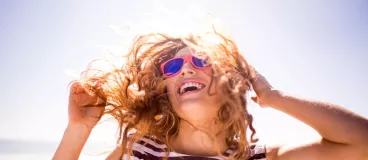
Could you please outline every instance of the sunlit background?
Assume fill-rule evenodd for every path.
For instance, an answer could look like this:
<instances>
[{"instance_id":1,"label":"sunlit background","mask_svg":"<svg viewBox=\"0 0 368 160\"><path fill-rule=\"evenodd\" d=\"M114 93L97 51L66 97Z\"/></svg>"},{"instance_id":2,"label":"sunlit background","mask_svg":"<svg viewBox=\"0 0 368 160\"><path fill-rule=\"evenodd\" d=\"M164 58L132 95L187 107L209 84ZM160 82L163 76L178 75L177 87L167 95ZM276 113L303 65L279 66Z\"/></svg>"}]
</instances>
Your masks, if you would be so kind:
<instances>
[{"instance_id":1,"label":"sunlit background","mask_svg":"<svg viewBox=\"0 0 368 160\"><path fill-rule=\"evenodd\" d=\"M298 96L337 103L368 118L367 94L368 88L368 0L297 0L260 1L232 0L187 0L183 1L157 0L120 1L116 0L62 0L57 1L41 0L0 0L0 72L1 76L0 85L1 108L0 117L0 159L50 159L62 136L67 123L67 109L68 83L76 77L88 64L91 60L102 57L108 52L123 54L122 46L131 40L131 35L126 34L142 28L159 28L165 31L182 30L186 29L202 20L215 19L223 24L235 40L247 60L269 79L275 87ZM288 116L272 109L262 109L252 102L249 107L255 118L255 123L260 143L270 144L287 143L296 143L315 139L319 136L310 128ZM105 122L96 128L88 141L81 159L98 159L104 156L91 156L90 153L99 153L114 147L116 128L114 122Z\"/></svg>"}]
</instances>

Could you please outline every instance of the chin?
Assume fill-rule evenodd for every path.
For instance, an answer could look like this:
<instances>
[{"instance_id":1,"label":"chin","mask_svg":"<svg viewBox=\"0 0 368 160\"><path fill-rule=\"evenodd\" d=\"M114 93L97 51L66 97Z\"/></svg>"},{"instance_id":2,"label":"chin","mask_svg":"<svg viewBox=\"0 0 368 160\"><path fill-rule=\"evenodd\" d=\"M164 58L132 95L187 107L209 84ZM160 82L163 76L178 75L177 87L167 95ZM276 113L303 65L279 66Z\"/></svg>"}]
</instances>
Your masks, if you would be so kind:
<instances>
[{"instance_id":1,"label":"chin","mask_svg":"<svg viewBox=\"0 0 368 160\"><path fill-rule=\"evenodd\" d=\"M203 107L206 105L202 105L198 103L198 100L196 103L192 103L188 102L184 103L177 108L176 111L180 117L181 116L184 119L190 121L195 121L207 119L210 117L217 116L217 110L212 109L207 107Z\"/></svg>"}]
</instances>

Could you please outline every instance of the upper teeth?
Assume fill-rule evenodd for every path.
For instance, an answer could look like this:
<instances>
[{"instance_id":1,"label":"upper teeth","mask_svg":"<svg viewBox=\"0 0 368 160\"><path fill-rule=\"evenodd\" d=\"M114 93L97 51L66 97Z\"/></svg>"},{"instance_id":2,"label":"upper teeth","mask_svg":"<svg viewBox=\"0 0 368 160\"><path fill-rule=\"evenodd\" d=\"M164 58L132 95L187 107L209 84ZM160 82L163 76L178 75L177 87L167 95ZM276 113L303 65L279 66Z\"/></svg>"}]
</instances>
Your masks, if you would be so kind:
<instances>
[{"instance_id":1,"label":"upper teeth","mask_svg":"<svg viewBox=\"0 0 368 160\"><path fill-rule=\"evenodd\" d=\"M183 83L185 84L181 85L180 90L180 94L183 93L185 88L189 87L193 87L193 86L197 88L197 89L201 89L205 86L204 85L199 83L193 82L186 82L188 83Z\"/></svg>"}]
</instances>

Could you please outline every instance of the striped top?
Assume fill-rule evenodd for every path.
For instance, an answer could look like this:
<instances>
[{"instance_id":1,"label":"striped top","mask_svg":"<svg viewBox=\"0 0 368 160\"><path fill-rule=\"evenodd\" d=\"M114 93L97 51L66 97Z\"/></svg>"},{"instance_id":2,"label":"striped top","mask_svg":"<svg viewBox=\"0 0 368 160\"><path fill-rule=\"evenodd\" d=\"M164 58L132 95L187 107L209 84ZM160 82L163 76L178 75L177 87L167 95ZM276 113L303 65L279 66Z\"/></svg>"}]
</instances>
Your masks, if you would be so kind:
<instances>
[{"instance_id":1,"label":"striped top","mask_svg":"<svg viewBox=\"0 0 368 160\"><path fill-rule=\"evenodd\" d=\"M130 157L131 160L160 160L164 158L168 154L164 151L167 147L165 144L158 140L148 136L144 136L144 137L137 142L138 143L133 144L133 153ZM185 154L181 154L176 152L170 152L168 158L170 160L221 160L224 158L219 156L206 157L194 156ZM249 159L250 160L266 160L266 153L265 146L263 145L251 145L250 147L251 155ZM229 150L224 153L225 157L230 155L233 151ZM121 159L126 160L127 158L127 154L124 154L123 158Z\"/></svg>"}]
</instances>

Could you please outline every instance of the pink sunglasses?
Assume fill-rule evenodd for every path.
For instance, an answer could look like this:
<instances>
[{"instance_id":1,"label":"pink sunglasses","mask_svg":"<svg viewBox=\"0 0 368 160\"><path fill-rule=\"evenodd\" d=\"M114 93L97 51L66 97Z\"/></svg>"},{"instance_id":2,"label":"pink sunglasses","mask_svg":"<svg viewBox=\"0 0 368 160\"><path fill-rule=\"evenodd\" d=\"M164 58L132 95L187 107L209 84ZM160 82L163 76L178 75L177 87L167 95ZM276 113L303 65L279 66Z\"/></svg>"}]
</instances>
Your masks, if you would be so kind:
<instances>
[{"instance_id":1,"label":"pink sunglasses","mask_svg":"<svg viewBox=\"0 0 368 160\"><path fill-rule=\"evenodd\" d=\"M203 59L190 55L186 56L180 57L175 57L168 60L160 65L160 67L161 71L165 78L169 78L174 76L178 74L181 70L184 64L188 61L190 61L195 68L203 70L208 68L211 67L211 63L207 60L209 59Z\"/></svg>"}]
</instances>

